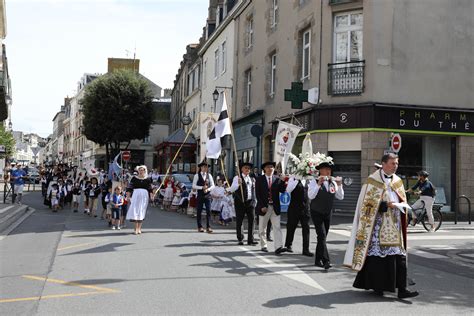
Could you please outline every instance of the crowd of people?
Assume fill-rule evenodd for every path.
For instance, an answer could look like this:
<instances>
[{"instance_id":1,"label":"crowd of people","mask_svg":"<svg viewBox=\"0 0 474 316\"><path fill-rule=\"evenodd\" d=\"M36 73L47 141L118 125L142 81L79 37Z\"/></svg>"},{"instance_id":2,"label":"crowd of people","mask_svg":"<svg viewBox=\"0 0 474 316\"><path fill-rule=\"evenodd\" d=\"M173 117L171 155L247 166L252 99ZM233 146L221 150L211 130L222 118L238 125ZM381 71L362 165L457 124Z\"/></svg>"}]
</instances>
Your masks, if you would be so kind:
<instances>
[{"instance_id":1,"label":"crowd of people","mask_svg":"<svg viewBox=\"0 0 474 316\"><path fill-rule=\"evenodd\" d=\"M40 171L44 203L55 212L66 209L105 220L111 229L123 229L127 221L134 222L134 234L140 235L149 203L165 211L185 213L196 218L198 232L213 233L213 224L227 225L234 220L237 244L244 245L243 221L247 218L247 246L259 246L262 252L269 252L268 242L273 241L274 253L279 256L286 252L293 253L294 234L300 223L302 230L303 243L301 255L315 258L314 264L326 270L331 269L331 261L326 241L329 232L334 199L344 200L342 177L333 177L332 173L334 165L332 161L320 163L316 168L319 174L311 178L284 175L275 173L275 163L270 161L261 165L261 174L250 162L241 163L239 167L240 172L229 181L224 175L218 175L215 182L207 162L203 161L194 177L190 188L174 179L173 175L162 177L156 172L148 173L146 166L138 166L134 172L130 171L119 181L112 179L102 170L81 170L62 165ZM415 297L419 293L406 290L406 214L399 212L393 203L406 201L405 190L400 178L395 175L399 158L391 154L384 156L378 170L369 177L361 192L355 214L352 235L344 263L359 272L353 287L374 290L376 294L383 295L383 291L393 291L398 288L399 298ZM281 215L280 194L286 191L291 197L287 212L286 238L284 240L281 228ZM426 182L427 174L423 173L413 191L421 186L424 196L433 195L432 183ZM315 227L317 242L315 254L310 249L310 219ZM24 177L23 172L17 171L11 173L15 181ZM385 277L379 277L383 271L389 274ZM270 235L270 222L274 240ZM203 222L205 210L205 227Z\"/></svg>"}]
</instances>

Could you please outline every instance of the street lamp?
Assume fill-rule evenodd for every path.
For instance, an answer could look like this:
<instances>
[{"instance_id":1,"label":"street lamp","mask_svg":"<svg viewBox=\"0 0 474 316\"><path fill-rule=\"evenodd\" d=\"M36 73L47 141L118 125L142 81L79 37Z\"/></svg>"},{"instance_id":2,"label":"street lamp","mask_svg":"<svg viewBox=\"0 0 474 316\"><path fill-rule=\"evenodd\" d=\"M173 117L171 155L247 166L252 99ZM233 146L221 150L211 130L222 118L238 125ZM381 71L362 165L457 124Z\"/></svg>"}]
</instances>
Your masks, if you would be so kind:
<instances>
[{"instance_id":1,"label":"street lamp","mask_svg":"<svg viewBox=\"0 0 474 316\"><path fill-rule=\"evenodd\" d=\"M214 112L216 108L216 103L219 97L219 93L216 88L212 94L213 99L214 103L214 108L212 112Z\"/></svg>"},{"instance_id":2,"label":"street lamp","mask_svg":"<svg viewBox=\"0 0 474 316\"><path fill-rule=\"evenodd\" d=\"M10 131L12 131L12 123L10 119L8 125Z\"/></svg>"}]
</instances>

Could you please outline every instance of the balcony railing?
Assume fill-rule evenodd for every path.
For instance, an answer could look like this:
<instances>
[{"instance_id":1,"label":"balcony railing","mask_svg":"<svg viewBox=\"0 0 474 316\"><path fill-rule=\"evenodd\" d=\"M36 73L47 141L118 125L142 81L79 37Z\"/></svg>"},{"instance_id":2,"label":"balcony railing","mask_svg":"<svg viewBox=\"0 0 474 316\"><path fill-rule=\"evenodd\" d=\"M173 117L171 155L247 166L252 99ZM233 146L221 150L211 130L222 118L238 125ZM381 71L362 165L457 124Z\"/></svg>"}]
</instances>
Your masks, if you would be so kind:
<instances>
[{"instance_id":1,"label":"balcony railing","mask_svg":"<svg viewBox=\"0 0 474 316\"><path fill-rule=\"evenodd\" d=\"M339 63L328 64L328 95L337 96L344 96L359 95L364 92L364 78L365 60L359 61Z\"/></svg>"},{"instance_id":2,"label":"balcony railing","mask_svg":"<svg viewBox=\"0 0 474 316\"><path fill-rule=\"evenodd\" d=\"M329 5L336 5L348 3L355 2L358 0L329 0Z\"/></svg>"}]
</instances>

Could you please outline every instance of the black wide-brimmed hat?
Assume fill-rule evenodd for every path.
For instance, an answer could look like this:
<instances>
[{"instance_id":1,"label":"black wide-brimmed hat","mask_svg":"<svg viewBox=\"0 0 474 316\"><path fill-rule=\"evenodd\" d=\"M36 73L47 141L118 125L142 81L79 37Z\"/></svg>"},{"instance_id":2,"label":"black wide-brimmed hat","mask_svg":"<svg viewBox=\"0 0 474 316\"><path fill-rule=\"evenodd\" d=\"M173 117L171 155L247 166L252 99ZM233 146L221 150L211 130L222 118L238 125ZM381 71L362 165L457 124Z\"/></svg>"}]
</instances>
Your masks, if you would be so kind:
<instances>
[{"instance_id":1,"label":"black wide-brimmed hat","mask_svg":"<svg viewBox=\"0 0 474 316\"><path fill-rule=\"evenodd\" d=\"M204 160L202 162L198 164L198 167L207 166L209 167L210 165L206 162L208 161Z\"/></svg>"},{"instance_id":2,"label":"black wide-brimmed hat","mask_svg":"<svg viewBox=\"0 0 474 316\"><path fill-rule=\"evenodd\" d=\"M264 169L265 167L270 165L274 167L275 169L276 163L272 161L268 161L266 162L261 165L261 169Z\"/></svg>"},{"instance_id":3,"label":"black wide-brimmed hat","mask_svg":"<svg viewBox=\"0 0 474 316\"><path fill-rule=\"evenodd\" d=\"M319 169L326 167L331 169L332 170L334 166L334 163L330 162L323 162L319 164L316 168L317 170L321 170Z\"/></svg>"},{"instance_id":4,"label":"black wide-brimmed hat","mask_svg":"<svg viewBox=\"0 0 474 316\"><path fill-rule=\"evenodd\" d=\"M243 162L239 164L239 169L241 169L245 166L247 166L251 169L252 169L254 165L252 163L248 162Z\"/></svg>"}]
</instances>

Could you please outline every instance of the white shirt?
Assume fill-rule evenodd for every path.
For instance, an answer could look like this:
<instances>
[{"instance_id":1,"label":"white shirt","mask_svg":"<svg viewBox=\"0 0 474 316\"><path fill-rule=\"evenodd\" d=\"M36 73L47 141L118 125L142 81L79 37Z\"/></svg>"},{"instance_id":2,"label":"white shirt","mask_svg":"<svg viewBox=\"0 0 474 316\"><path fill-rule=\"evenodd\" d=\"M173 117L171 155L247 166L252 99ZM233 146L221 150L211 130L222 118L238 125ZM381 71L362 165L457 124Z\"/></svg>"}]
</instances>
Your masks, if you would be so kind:
<instances>
[{"instance_id":1,"label":"white shirt","mask_svg":"<svg viewBox=\"0 0 474 316\"><path fill-rule=\"evenodd\" d=\"M313 179L309 182L308 191L308 196L310 200L313 200L317 195L319 191L320 187L317 182L317 181ZM336 189L335 196L335 198L339 200L343 200L344 196L344 191L342 185L340 186L334 181L332 181ZM329 191L329 181L324 181L323 185L324 185L327 191Z\"/></svg>"},{"instance_id":2,"label":"white shirt","mask_svg":"<svg viewBox=\"0 0 474 316\"><path fill-rule=\"evenodd\" d=\"M251 200L253 198L252 193L252 189L253 179L249 176L251 175L244 176L246 175L242 174L242 178L245 183L246 183L247 191L247 200ZM233 179L233 181L231 187L227 189L228 191L232 193L236 191L239 187L239 185L238 181L239 177L237 176L236 175Z\"/></svg>"},{"instance_id":3,"label":"white shirt","mask_svg":"<svg viewBox=\"0 0 474 316\"><path fill-rule=\"evenodd\" d=\"M390 200L386 202L396 202L396 203L400 202L398 195L392 189L390 185L390 184L393 179L387 178L384 176L386 175L382 170L382 178L387 185L387 194L389 199Z\"/></svg>"},{"instance_id":4,"label":"white shirt","mask_svg":"<svg viewBox=\"0 0 474 316\"><path fill-rule=\"evenodd\" d=\"M286 190L289 194L290 193L295 189L298 184L299 180L295 179L295 177L293 176L291 176L288 181L287 187ZM301 181L304 187L306 180L302 179Z\"/></svg>"},{"instance_id":5,"label":"white shirt","mask_svg":"<svg viewBox=\"0 0 474 316\"><path fill-rule=\"evenodd\" d=\"M211 191L214 187L215 186L214 183L213 178L211 174L200 172L202 173L200 173L204 180L205 178L206 180L206 174L208 177L209 184L208 186L208 190ZM199 173L194 175L193 183L192 188L198 190L202 190L203 188L203 186L198 186L197 183L199 179Z\"/></svg>"}]
</instances>

